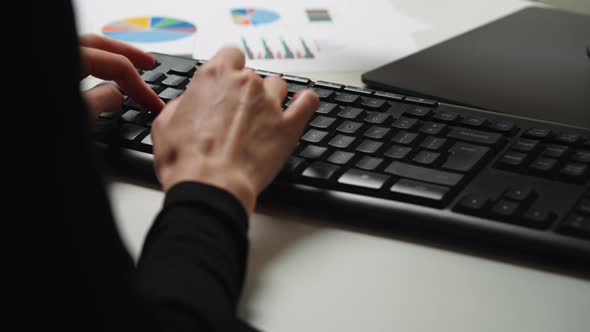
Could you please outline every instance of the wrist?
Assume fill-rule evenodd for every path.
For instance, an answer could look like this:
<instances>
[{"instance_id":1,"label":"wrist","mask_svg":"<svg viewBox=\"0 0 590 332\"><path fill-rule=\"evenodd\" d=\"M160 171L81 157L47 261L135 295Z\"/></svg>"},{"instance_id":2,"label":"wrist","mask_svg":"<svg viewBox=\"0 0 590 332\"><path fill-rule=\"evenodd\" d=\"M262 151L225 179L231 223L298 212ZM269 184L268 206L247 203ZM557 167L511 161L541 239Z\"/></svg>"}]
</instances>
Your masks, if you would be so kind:
<instances>
[{"instance_id":1,"label":"wrist","mask_svg":"<svg viewBox=\"0 0 590 332\"><path fill-rule=\"evenodd\" d=\"M253 213L256 204L257 192L247 177L238 172L232 171L221 166L209 165L197 165L188 163L189 167L177 166L159 173L160 181L164 191L168 191L175 185L182 182L195 182L202 183L219 188L228 192L238 199L249 216ZM180 164L188 164L186 163L177 163Z\"/></svg>"}]
</instances>

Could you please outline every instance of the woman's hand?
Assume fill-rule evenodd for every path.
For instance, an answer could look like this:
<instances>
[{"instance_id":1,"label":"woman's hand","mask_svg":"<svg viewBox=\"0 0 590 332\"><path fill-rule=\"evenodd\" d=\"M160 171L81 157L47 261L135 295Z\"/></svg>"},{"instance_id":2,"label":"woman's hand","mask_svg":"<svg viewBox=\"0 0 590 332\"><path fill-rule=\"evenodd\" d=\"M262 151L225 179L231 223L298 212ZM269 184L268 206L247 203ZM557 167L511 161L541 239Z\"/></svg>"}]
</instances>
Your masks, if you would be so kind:
<instances>
[{"instance_id":1,"label":"woman's hand","mask_svg":"<svg viewBox=\"0 0 590 332\"><path fill-rule=\"evenodd\" d=\"M80 38L80 48L82 66L81 73L82 79L90 75L101 79L115 81L122 90L133 99L148 110L159 111L166 105L159 98L154 91L147 86L135 68L150 69L154 67L156 61L154 57L134 47L118 41L96 35L85 35ZM101 84L83 94L90 109L92 119L96 119L100 113L116 111L120 109L123 99L122 94L114 84Z\"/></svg>"},{"instance_id":2,"label":"woman's hand","mask_svg":"<svg viewBox=\"0 0 590 332\"><path fill-rule=\"evenodd\" d=\"M316 94L310 90L298 94L289 108L283 112L281 105L287 94L287 88L284 80L274 77L260 78L256 73L244 69L244 56L239 49L225 48L206 64L198 69L192 82L181 97L169 103L157 118L152 129L156 173L165 191L177 183L185 181L193 181L205 183L227 190L235 195L242 203L249 215L253 211L258 194L272 181L292 151L313 111L317 108L319 100Z\"/></svg>"}]
</instances>

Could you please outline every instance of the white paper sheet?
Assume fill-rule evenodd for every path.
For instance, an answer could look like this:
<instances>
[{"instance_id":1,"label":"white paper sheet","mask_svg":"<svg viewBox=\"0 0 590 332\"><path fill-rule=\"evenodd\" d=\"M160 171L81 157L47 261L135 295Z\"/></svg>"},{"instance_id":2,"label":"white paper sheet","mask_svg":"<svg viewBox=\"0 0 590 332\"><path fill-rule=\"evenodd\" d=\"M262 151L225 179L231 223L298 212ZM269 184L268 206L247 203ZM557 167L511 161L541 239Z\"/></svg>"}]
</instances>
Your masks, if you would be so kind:
<instances>
[{"instance_id":1,"label":"white paper sheet","mask_svg":"<svg viewBox=\"0 0 590 332\"><path fill-rule=\"evenodd\" d=\"M255 68L281 72L305 72L367 70L407 55L415 51L416 47L411 37L412 32L425 28L422 24L395 11L389 0L375 0L367 1L349 0L327 1L310 0L288 1L250 0L246 8L272 11L281 17L272 23L247 26L235 24L230 13L231 8L245 8L243 1L217 1L210 15L202 19L203 33L197 35L195 49L193 56L197 58L209 59L220 47L230 45L242 48L248 56L247 66ZM327 21L310 21L306 10L325 10L329 17ZM294 59L284 59L289 52L295 54ZM273 59L268 59L270 53Z\"/></svg>"},{"instance_id":2,"label":"white paper sheet","mask_svg":"<svg viewBox=\"0 0 590 332\"><path fill-rule=\"evenodd\" d=\"M367 70L410 54L417 49L410 34L429 27L396 11L389 0L300 0L294 1L251 0L247 1L225 0L208 1L188 0L74 0L80 33L91 33L107 34L120 28L125 30L126 41L144 50L173 54L191 54L198 59L210 59L222 46L235 46L244 50L247 56L247 66L255 68L281 72L306 72ZM142 34L158 39L159 35L147 30L154 30L154 25L137 31L128 19L138 17L148 19L156 17L179 19L195 26L196 32L180 32L181 39L158 42L141 42ZM232 15L232 9L254 9L254 13ZM245 24L244 19L250 19L250 24ZM168 32L164 26L160 31Z\"/></svg>"},{"instance_id":3,"label":"white paper sheet","mask_svg":"<svg viewBox=\"0 0 590 332\"><path fill-rule=\"evenodd\" d=\"M122 40L146 51L174 54L192 55L195 47L195 38L200 32L201 28L197 21L199 17L196 13L199 3L204 1L188 0L73 0L75 10L79 34L92 33L105 35L104 30L110 26L115 26L133 18L145 18L149 19L158 17L175 19L195 25L196 33L187 32L179 36L183 38L158 42L145 42ZM142 39L141 31L152 35L151 28L143 29L139 26L136 30L131 26L129 30L131 39ZM161 39L172 39L176 36L170 34L169 38L165 36Z\"/></svg>"}]
</instances>

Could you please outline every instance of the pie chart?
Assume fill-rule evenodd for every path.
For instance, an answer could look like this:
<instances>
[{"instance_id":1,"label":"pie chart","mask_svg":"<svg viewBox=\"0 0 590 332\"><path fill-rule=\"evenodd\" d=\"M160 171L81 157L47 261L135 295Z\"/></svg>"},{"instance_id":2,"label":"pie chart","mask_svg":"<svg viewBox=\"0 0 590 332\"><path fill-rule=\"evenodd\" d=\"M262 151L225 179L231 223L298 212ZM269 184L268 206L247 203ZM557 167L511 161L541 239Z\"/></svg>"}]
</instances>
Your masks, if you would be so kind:
<instances>
[{"instance_id":1,"label":"pie chart","mask_svg":"<svg viewBox=\"0 0 590 332\"><path fill-rule=\"evenodd\" d=\"M105 36L125 42L144 43L148 43L167 42L177 40L188 37L194 34L197 30L196 26L189 22L170 17L136 17L124 19L110 23L102 28L102 32Z\"/></svg>"},{"instance_id":2,"label":"pie chart","mask_svg":"<svg viewBox=\"0 0 590 332\"><path fill-rule=\"evenodd\" d=\"M253 8L237 8L231 10L231 15L233 20L235 24L245 26L254 26L266 24L279 20L280 16L278 13L269 10Z\"/></svg>"}]
</instances>

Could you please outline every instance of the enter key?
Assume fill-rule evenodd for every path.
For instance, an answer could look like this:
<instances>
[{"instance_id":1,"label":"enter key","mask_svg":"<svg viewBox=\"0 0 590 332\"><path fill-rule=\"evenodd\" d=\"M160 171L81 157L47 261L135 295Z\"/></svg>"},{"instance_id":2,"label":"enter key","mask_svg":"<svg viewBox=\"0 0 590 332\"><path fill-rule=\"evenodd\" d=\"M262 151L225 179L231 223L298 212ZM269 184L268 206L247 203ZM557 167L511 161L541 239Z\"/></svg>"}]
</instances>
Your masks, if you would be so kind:
<instances>
[{"instance_id":1,"label":"enter key","mask_svg":"<svg viewBox=\"0 0 590 332\"><path fill-rule=\"evenodd\" d=\"M461 142L456 142L449 150L449 154L448 158L442 167L446 169L464 172L471 172L478 163L490 152L490 148Z\"/></svg>"}]
</instances>

